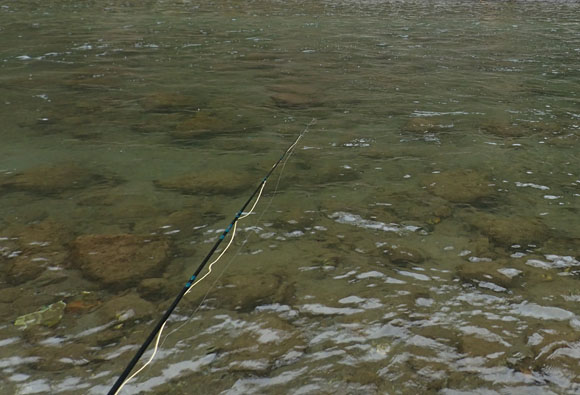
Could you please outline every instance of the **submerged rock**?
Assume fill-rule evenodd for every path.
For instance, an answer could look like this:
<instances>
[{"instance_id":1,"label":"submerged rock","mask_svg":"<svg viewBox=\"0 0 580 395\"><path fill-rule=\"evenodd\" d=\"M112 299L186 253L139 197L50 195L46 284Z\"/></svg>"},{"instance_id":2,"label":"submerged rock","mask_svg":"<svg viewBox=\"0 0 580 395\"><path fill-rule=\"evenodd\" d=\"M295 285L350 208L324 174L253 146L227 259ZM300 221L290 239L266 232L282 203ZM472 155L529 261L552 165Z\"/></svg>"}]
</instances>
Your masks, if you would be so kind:
<instances>
[{"instance_id":1,"label":"submerged rock","mask_svg":"<svg viewBox=\"0 0 580 395\"><path fill-rule=\"evenodd\" d=\"M71 238L69 231L63 226L52 221L47 220L29 225L15 225L4 229L5 234L14 236L0 243L0 272L3 272L7 281L12 284L18 285L35 279L41 275L47 267L58 268L64 263L68 252L65 245Z\"/></svg>"},{"instance_id":2,"label":"submerged rock","mask_svg":"<svg viewBox=\"0 0 580 395\"><path fill-rule=\"evenodd\" d=\"M451 202L460 203L473 203L479 200L493 197L496 191L489 177L477 171L468 169L462 169L442 172L438 174L434 174L429 177L427 185L427 189L435 195Z\"/></svg>"},{"instance_id":3,"label":"submerged rock","mask_svg":"<svg viewBox=\"0 0 580 395\"><path fill-rule=\"evenodd\" d=\"M34 326L41 325L49 327L56 326L62 319L66 305L63 301L59 301L48 306L44 307L37 311L18 317L15 321L14 325L25 329Z\"/></svg>"},{"instance_id":4,"label":"submerged rock","mask_svg":"<svg viewBox=\"0 0 580 395\"><path fill-rule=\"evenodd\" d=\"M109 184L118 183L120 180L114 176L96 173L73 163L66 163L51 166L31 168L15 174L5 174L0 177L0 189L4 189L10 191L21 191L42 194L53 194L75 189L80 189L99 184Z\"/></svg>"},{"instance_id":5,"label":"submerged rock","mask_svg":"<svg viewBox=\"0 0 580 395\"><path fill-rule=\"evenodd\" d=\"M360 172L348 166L344 166L332 165L334 166L325 165L313 167L311 164L302 163L298 163L299 170L295 172L293 176L288 176L286 183L291 184L318 186L330 183L341 182L347 182L356 180L360 178ZM302 174L297 173L302 172Z\"/></svg>"},{"instance_id":6,"label":"submerged rock","mask_svg":"<svg viewBox=\"0 0 580 395\"><path fill-rule=\"evenodd\" d=\"M91 350L88 350L86 344L74 343L68 343L61 347L39 346L31 348L29 352L29 355L37 360L33 363L34 369L46 372L56 372L80 366L88 365L91 361Z\"/></svg>"},{"instance_id":7,"label":"submerged rock","mask_svg":"<svg viewBox=\"0 0 580 395\"><path fill-rule=\"evenodd\" d=\"M384 253L388 256L390 261L395 264L400 265L405 265L410 263L414 264L418 264L423 262L425 258L423 253L418 250L411 248L401 246L393 245L381 247Z\"/></svg>"},{"instance_id":8,"label":"submerged rock","mask_svg":"<svg viewBox=\"0 0 580 395\"><path fill-rule=\"evenodd\" d=\"M160 92L149 95L140 102L145 111L150 112L155 112L168 113L186 110L196 110L199 106L199 101L189 96L176 93L166 93Z\"/></svg>"},{"instance_id":9,"label":"submerged rock","mask_svg":"<svg viewBox=\"0 0 580 395\"><path fill-rule=\"evenodd\" d=\"M509 247L513 245L519 245L526 246L530 244L541 242L545 240L549 237L549 228L543 224L540 220L533 218L529 218L517 216L509 217L499 217L487 214L481 214L469 218L469 223L491 239L496 244L505 247Z\"/></svg>"},{"instance_id":10,"label":"submerged rock","mask_svg":"<svg viewBox=\"0 0 580 395\"><path fill-rule=\"evenodd\" d=\"M275 221L273 222L274 228L278 229L282 229L288 231L298 230L313 226L315 219L316 215L311 212L305 212L304 208L298 207L289 207L289 208L279 213L276 217ZM286 204L286 207L290 206L290 204Z\"/></svg>"},{"instance_id":11,"label":"submerged rock","mask_svg":"<svg viewBox=\"0 0 580 395\"><path fill-rule=\"evenodd\" d=\"M217 134L236 130L234 125L218 117L206 112L198 112L195 116L178 124L175 130L170 133L171 137L177 139L209 138Z\"/></svg>"},{"instance_id":12,"label":"submerged rock","mask_svg":"<svg viewBox=\"0 0 580 395\"><path fill-rule=\"evenodd\" d=\"M388 193L379 195L382 202L396 202L395 204L389 203L377 203L377 193L370 195L368 201L368 213L366 217L375 217L380 218L382 222L400 223L404 222L409 225L409 221L417 223L421 228L430 229L453 214L453 208L449 203L443 199L431 195L427 193L418 193L414 190L413 193L407 192Z\"/></svg>"},{"instance_id":13,"label":"submerged rock","mask_svg":"<svg viewBox=\"0 0 580 395\"><path fill-rule=\"evenodd\" d=\"M62 223L47 219L42 221L33 223L25 226L13 227L14 233L17 237L19 242L23 245L49 251L63 251L63 244L67 243L71 240L72 236L71 230L66 225Z\"/></svg>"},{"instance_id":14,"label":"submerged rock","mask_svg":"<svg viewBox=\"0 0 580 395\"><path fill-rule=\"evenodd\" d=\"M87 235L78 237L73 244L73 252L71 257L74 264L81 269L84 275L92 279L96 279L106 285L118 287L125 287L135 285L141 278L150 277L160 273L166 265L169 257L170 245L166 240L128 234L118 234L116 235Z\"/></svg>"},{"instance_id":15,"label":"submerged rock","mask_svg":"<svg viewBox=\"0 0 580 395\"><path fill-rule=\"evenodd\" d=\"M246 190L256 185L256 178L252 177L248 174L226 170L217 170L213 171L207 171L187 174L169 178L162 180L155 180L154 185L159 188L175 190L185 194L205 194L209 195L220 194L232 194Z\"/></svg>"},{"instance_id":16,"label":"submerged rock","mask_svg":"<svg viewBox=\"0 0 580 395\"><path fill-rule=\"evenodd\" d=\"M155 305L141 298L134 291L112 298L80 314L70 314L67 323L67 330L71 333L87 333L84 331L95 331L93 335L78 339L93 349L92 355L101 358L105 355L110 353L110 349L103 349L94 353L98 349L122 341L129 343L143 341L143 334L132 330L138 322L142 322L158 314Z\"/></svg>"},{"instance_id":17,"label":"submerged rock","mask_svg":"<svg viewBox=\"0 0 580 395\"><path fill-rule=\"evenodd\" d=\"M133 230L144 234L152 234L152 233L169 235L178 234L183 237L193 234L198 228L224 218L217 212L217 208L214 202L207 199L199 199L194 202L195 206L190 208L184 208L180 210L173 211L169 214L166 212L153 216L151 215L143 220L136 223Z\"/></svg>"},{"instance_id":18,"label":"submerged rock","mask_svg":"<svg viewBox=\"0 0 580 395\"><path fill-rule=\"evenodd\" d=\"M148 300L160 300L170 296L178 292L172 292L176 289L175 284L163 278L148 278L141 281L138 286L137 290L142 297ZM182 284L179 282L178 286Z\"/></svg>"},{"instance_id":19,"label":"submerged rock","mask_svg":"<svg viewBox=\"0 0 580 395\"><path fill-rule=\"evenodd\" d=\"M286 304L294 295L294 286L284 282L281 276L267 273L261 274L258 273L254 274L246 274L230 276L223 279L220 285L212 290L209 295L210 298L215 298L215 302L219 307L241 311L250 311L256 306L263 304L271 304L275 303Z\"/></svg>"},{"instance_id":20,"label":"submerged rock","mask_svg":"<svg viewBox=\"0 0 580 395\"><path fill-rule=\"evenodd\" d=\"M514 287L519 280L518 270L514 271L515 275L509 276L510 272L504 270L509 264L506 262L497 262L481 261L479 262L471 262L460 265L457 269L457 274L461 280L478 284L482 282L486 283L490 282L504 288L508 289Z\"/></svg>"},{"instance_id":21,"label":"submerged rock","mask_svg":"<svg viewBox=\"0 0 580 395\"><path fill-rule=\"evenodd\" d=\"M447 119L444 119L440 117L418 117L412 118L402 127L402 130L408 132L418 134L431 133L435 133L447 130L453 128L453 122Z\"/></svg>"},{"instance_id":22,"label":"submerged rock","mask_svg":"<svg viewBox=\"0 0 580 395\"><path fill-rule=\"evenodd\" d=\"M102 321L106 323L114 321L119 323L137 320L141 320L154 314L156 311L153 304L141 298L136 293L129 293L124 295L113 298L102 304L102 306L93 313L100 317Z\"/></svg>"},{"instance_id":23,"label":"submerged rock","mask_svg":"<svg viewBox=\"0 0 580 395\"><path fill-rule=\"evenodd\" d=\"M16 285L21 284L36 279L45 269L47 259L42 255L39 254L35 256L23 255L5 260L8 265L8 269L6 272L6 278L9 283Z\"/></svg>"},{"instance_id":24,"label":"submerged rock","mask_svg":"<svg viewBox=\"0 0 580 395\"><path fill-rule=\"evenodd\" d=\"M555 146L559 148L577 148L580 142L580 136L573 133L563 135L559 136L553 136L545 140L549 145Z\"/></svg>"},{"instance_id":25,"label":"submerged rock","mask_svg":"<svg viewBox=\"0 0 580 395\"><path fill-rule=\"evenodd\" d=\"M495 122L490 122L481 125L481 129L487 133L499 137L509 138L516 137L520 137L524 136L528 133L526 129L521 126L516 124Z\"/></svg>"},{"instance_id":26,"label":"submerged rock","mask_svg":"<svg viewBox=\"0 0 580 395\"><path fill-rule=\"evenodd\" d=\"M305 109L311 107L318 106L320 103L310 96L296 93L288 92L280 92L270 96L276 106L281 108L292 109Z\"/></svg>"}]
</instances>

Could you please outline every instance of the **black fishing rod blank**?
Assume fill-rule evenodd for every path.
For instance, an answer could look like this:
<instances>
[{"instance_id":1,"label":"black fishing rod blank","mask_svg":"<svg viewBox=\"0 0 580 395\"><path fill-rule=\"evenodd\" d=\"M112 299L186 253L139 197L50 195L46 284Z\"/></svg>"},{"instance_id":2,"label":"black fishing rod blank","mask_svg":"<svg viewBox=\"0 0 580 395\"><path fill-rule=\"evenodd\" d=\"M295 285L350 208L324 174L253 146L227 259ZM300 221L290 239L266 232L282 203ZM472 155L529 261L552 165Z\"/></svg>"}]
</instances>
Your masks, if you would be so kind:
<instances>
[{"instance_id":1,"label":"black fishing rod blank","mask_svg":"<svg viewBox=\"0 0 580 395\"><path fill-rule=\"evenodd\" d=\"M129 375L151 343L157 335L183 297L193 285L198 276L217 249L241 216L246 208L254 198L260 191L268 179L282 161L292 150L307 131L309 126L313 124L315 120L312 120L289 147L284 152L261 181L252 194L237 213L228 226L220 236L198 267L153 329L145 341L119 377L109 391L107 395L115 395L123 385Z\"/></svg>"}]
</instances>

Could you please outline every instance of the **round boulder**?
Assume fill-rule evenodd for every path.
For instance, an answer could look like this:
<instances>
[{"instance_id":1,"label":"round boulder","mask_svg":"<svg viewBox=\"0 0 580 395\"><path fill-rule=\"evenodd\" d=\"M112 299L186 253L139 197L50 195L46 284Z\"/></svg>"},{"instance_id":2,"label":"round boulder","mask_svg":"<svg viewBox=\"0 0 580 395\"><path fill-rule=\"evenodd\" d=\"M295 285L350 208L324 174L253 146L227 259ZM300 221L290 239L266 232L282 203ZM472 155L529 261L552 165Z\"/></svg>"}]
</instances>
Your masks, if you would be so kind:
<instances>
[{"instance_id":1,"label":"round boulder","mask_svg":"<svg viewBox=\"0 0 580 395\"><path fill-rule=\"evenodd\" d=\"M143 278L156 276L163 270L169 258L170 248L168 241L149 237L126 234L118 234L116 235L88 235L80 236L74 241L72 259L75 265L80 268L85 276L99 281L106 285L117 287L131 286L137 283Z\"/></svg>"},{"instance_id":2,"label":"round boulder","mask_svg":"<svg viewBox=\"0 0 580 395\"><path fill-rule=\"evenodd\" d=\"M485 175L474 170L464 169L460 170L454 170L431 175L429 179L427 189L435 195L451 202L460 203L473 203L479 200L492 197L496 192L493 186L493 182Z\"/></svg>"}]
</instances>

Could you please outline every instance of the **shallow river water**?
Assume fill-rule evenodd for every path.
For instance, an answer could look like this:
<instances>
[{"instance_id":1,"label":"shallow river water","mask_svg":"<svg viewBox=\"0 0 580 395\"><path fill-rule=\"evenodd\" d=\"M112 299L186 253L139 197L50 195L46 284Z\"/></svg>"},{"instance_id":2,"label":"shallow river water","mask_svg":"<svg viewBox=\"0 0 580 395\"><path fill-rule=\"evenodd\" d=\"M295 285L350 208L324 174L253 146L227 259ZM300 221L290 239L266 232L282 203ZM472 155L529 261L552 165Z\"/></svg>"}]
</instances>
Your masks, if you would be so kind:
<instances>
[{"instance_id":1,"label":"shallow river water","mask_svg":"<svg viewBox=\"0 0 580 395\"><path fill-rule=\"evenodd\" d=\"M291 142L312 122L308 132L268 181L254 213L240 221L235 240L208 277L186 296L165 328L155 360L123 388L121 393L326 394L418 393L539 394L580 393L580 6L576 2L554 1L195 1L2 1L0 19L0 393L105 394L239 208Z\"/></svg>"}]
</instances>

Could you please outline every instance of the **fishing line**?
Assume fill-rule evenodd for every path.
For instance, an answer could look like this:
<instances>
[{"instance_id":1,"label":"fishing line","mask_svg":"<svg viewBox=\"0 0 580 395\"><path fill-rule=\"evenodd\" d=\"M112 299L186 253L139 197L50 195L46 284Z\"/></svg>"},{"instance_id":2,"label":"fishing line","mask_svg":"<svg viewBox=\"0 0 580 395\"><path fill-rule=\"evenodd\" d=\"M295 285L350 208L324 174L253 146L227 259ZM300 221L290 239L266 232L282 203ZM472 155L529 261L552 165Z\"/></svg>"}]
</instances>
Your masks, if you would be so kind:
<instances>
[{"instance_id":1,"label":"fishing line","mask_svg":"<svg viewBox=\"0 0 580 395\"><path fill-rule=\"evenodd\" d=\"M203 277L202 277L194 284L196 285L200 283L204 279L212 272L213 265L221 259L221 258L229 248L233 242L236 234L237 222L234 225L230 239L227 245L217 258L209 265L208 270ZM238 221L243 219L249 216L253 211L260 199L263 190L267 182L264 182L257 197L253 206L246 214L240 217ZM185 296L190 292L194 285L192 285L184 295Z\"/></svg>"},{"instance_id":2,"label":"fishing line","mask_svg":"<svg viewBox=\"0 0 580 395\"><path fill-rule=\"evenodd\" d=\"M171 332L167 334L161 343L161 347L169 337L180 330L191 321L193 317L200 309L211 291L216 285L221 278L240 253L252 235L250 232L241 243L238 249L230 259L223 267L205 293L197 306L186 320L177 327L171 330ZM268 211L272 204L279 187L285 167L289 159L294 152L293 150L285 159L278 176L278 178L270 199L266 207L255 221L255 226L260 223L263 217ZM252 212L257 203L254 203L254 207L249 211ZM210 265L210 267L214 265Z\"/></svg>"},{"instance_id":3,"label":"fishing line","mask_svg":"<svg viewBox=\"0 0 580 395\"><path fill-rule=\"evenodd\" d=\"M125 384L135 377L151 363L155 357L157 353L161 336L167 323L167 320L161 327L156 338L152 354L148 360L136 371L122 383L117 391L118 394L125 385ZM236 235L237 221L233 227L229 242L217 258L209 264L207 272L196 282L188 289L184 296L188 294L191 290L208 276L211 274L213 265L219 261L231 245ZM264 182L256 199L251 209L237 220L238 221L247 217L252 213L259 201L266 183Z\"/></svg>"},{"instance_id":4,"label":"fishing line","mask_svg":"<svg viewBox=\"0 0 580 395\"><path fill-rule=\"evenodd\" d=\"M191 318L201 307L211 291L212 290L231 264L239 254L246 244L246 243L252 235L250 232L246 237L241 243L241 244L236 252L226 264L221 271L216 277L206 292L198 305L190 317ZM286 164L290 157L293 152L287 156L284 162L278 177L272 196L269 201L266 207L262 212L255 222L256 224L260 223L263 217L272 205L275 195L278 190L282 175L285 168ZM182 325L174 330L176 331L182 328L188 322L184 322ZM173 331L166 336L169 336L175 332Z\"/></svg>"},{"instance_id":5,"label":"fishing line","mask_svg":"<svg viewBox=\"0 0 580 395\"><path fill-rule=\"evenodd\" d=\"M216 251L221 243L233 228L230 240L227 246L221 253L218 258L211 263L209 269L220 259L232 243L234 238L238 220L245 218L250 215L260 199L263 190L268 179L274 171L285 158L284 167L293 150L300 140L306 133L309 127L314 124L316 120L314 118L305 128L274 164L252 194L237 213L228 226L219 237L213 246L167 310L122 373L115 382L109 391L107 395L116 395L125 384L145 368L153 359L157 351L161 334L170 316L184 296L190 291L193 286L206 277L209 273L198 279L199 274L203 269L211 257ZM156 339L153 353L149 360L138 370L134 374L127 378L133 369L154 339ZM249 212L244 213L245 208L249 205L256 195L258 195L256 201Z\"/></svg>"},{"instance_id":6,"label":"fishing line","mask_svg":"<svg viewBox=\"0 0 580 395\"><path fill-rule=\"evenodd\" d=\"M246 244L252 235L250 232L241 243L239 247L235 253L225 265L208 288L206 292L197 306L186 320L177 327L171 330L171 332L167 334L161 343L161 347L171 335L180 330L189 323L195 314L199 311L209 294L239 254ZM286 165L288 161L294 152L293 149L286 157L279 172L278 176L272 195L267 204L267 205L256 220L254 226L260 223L265 214L267 213L271 206L280 184ZM252 213L257 204L257 200L249 213L242 218L246 217ZM317 121L314 119L306 126L308 127L313 125ZM213 262L210 266L210 269L213 265Z\"/></svg>"},{"instance_id":7,"label":"fishing line","mask_svg":"<svg viewBox=\"0 0 580 395\"><path fill-rule=\"evenodd\" d=\"M166 335L161 345L174 333L178 331L190 322L193 317L199 310L207 298L210 292L221 278L236 258L252 234L248 234L236 252L223 268L208 289L197 306L188 319L176 328ZM282 165L272 196L267 205L258 218L255 223L258 224L270 207L278 190L281 179L287 163L294 151L291 151L286 157ZM213 265L220 260L231 245L236 234L237 222L233 227L230 240L227 246L221 253L208 267L208 272L201 278L186 292L184 296L188 294L194 286L198 284L212 272ZM149 365L154 358L158 350L160 339L165 326L164 324L157 337L152 355L149 359L141 368L126 379L117 392L123 388L125 384L136 376ZM251 209L243 216L238 219L242 220L252 214L262 194L265 184L264 183L258 196Z\"/></svg>"}]
</instances>

